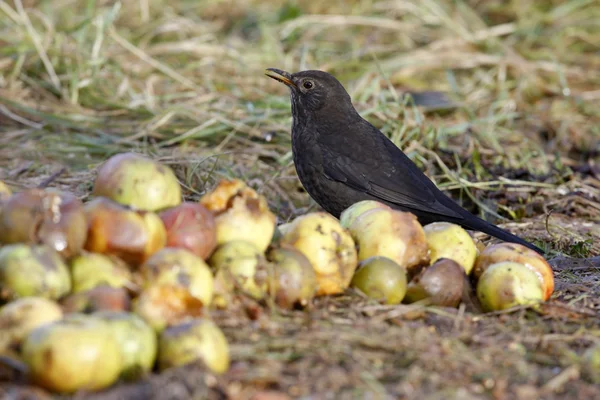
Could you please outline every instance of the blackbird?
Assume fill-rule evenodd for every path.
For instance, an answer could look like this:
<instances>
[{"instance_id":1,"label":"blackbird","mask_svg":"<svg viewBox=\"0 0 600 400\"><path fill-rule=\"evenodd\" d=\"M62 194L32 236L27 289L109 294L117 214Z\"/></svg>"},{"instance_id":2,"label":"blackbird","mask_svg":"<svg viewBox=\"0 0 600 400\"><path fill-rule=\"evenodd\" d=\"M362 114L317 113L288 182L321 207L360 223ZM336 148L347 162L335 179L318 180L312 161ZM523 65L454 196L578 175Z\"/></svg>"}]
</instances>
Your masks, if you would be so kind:
<instances>
[{"instance_id":1,"label":"blackbird","mask_svg":"<svg viewBox=\"0 0 600 400\"><path fill-rule=\"evenodd\" d=\"M292 74L275 68L268 68L266 75L287 85L291 91L292 129L292 147L294 164L300 180L307 192L324 210L338 218L344 209L361 200L375 200L386 204L395 209L413 213L423 225L440 220L457 224L467 229L480 231L502 240L521 244L543 255L544 251L524 240L470 213L447 196L385 135L370 123L361 117L352 104L350 96L340 82L330 74L319 70L307 70Z\"/></svg>"}]
</instances>

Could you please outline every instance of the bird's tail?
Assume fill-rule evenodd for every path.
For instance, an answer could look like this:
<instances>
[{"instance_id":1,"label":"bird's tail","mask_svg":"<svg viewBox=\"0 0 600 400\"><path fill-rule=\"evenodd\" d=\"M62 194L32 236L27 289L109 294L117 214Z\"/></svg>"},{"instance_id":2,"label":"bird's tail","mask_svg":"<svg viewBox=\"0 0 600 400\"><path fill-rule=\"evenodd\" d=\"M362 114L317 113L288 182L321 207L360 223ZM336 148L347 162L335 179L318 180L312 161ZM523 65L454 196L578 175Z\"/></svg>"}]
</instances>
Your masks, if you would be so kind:
<instances>
[{"instance_id":1,"label":"bird's tail","mask_svg":"<svg viewBox=\"0 0 600 400\"><path fill-rule=\"evenodd\" d=\"M465 225L468 229L480 231L507 242L517 243L527 247L542 255L546 254L543 250L521 238L494 225L471 214L471 218L466 219Z\"/></svg>"}]
</instances>

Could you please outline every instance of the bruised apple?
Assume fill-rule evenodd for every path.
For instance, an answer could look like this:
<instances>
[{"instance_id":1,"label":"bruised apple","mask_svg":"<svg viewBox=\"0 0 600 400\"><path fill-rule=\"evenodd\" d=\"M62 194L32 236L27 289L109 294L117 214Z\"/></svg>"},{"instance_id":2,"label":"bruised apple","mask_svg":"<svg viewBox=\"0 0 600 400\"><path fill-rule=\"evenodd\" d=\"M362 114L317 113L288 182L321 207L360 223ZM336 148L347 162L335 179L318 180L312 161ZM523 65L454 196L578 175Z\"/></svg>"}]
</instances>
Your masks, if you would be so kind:
<instances>
[{"instance_id":1,"label":"bruised apple","mask_svg":"<svg viewBox=\"0 0 600 400\"><path fill-rule=\"evenodd\" d=\"M96 391L107 387L116 382L121 371L122 361L119 345L105 322L91 316L79 315L73 318L66 318L43 325L32 331L25 339L22 346L22 358L28 366L34 383L46 389L60 393L72 393L79 390Z\"/></svg>"},{"instance_id":2,"label":"bruised apple","mask_svg":"<svg viewBox=\"0 0 600 400\"><path fill-rule=\"evenodd\" d=\"M0 353L10 346L20 345L23 339L34 329L45 324L61 319L63 315L61 308L55 301L40 297L24 297L9 303L0 308Z\"/></svg>"},{"instance_id":3,"label":"bruised apple","mask_svg":"<svg viewBox=\"0 0 600 400\"><path fill-rule=\"evenodd\" d=\"M209 260L209 264L213 267L216 272L215 278L219 285L217 295L218 302L224 302L228 295L238 289L257 299L263 298L266 294L268 282L268 264L266 259L263 254L253 243L241 240L237 240L228 242L218 247Z\"/></svg>"},{"instance_id":4,"label":"bruised apple","mask_svg":"<svg viewBox=\"0 0 600 400\"><path fill-rule=\"evenodd\" d=\"M524 265L519 263L508 261L491 264L482 274L477 283L476 292L479 300L484 311L495 311L509 308L520 305L532 305L543 301L543 291L542 284L535 272Z\"/></svg>"},{"instance_id":5,"label":"bruised apple","mask_svg":"<svg viewBox=\"0 0 600 400\"><path fill-rule=\"evenodd\" d=\"M164 248L159 251L150 257L145 263L140 266L139 270L144 281L144 287L148 287L155 284L166 284L179 285L188 289L189 293L202 302L205 306L209 306L212 299L214 288L213 275L208 265L199 257L193 253L185 249L171 248Z\"/></svg>"},{"instance_id":6,"label":"bruised apple","mask_svg":"<svg viewBox=\"0 0 600 400\"><path fill-rule=\"evenodd\" d=\"M86 252L72 259L70 264L72 280L72 292L76 293L88 290L98 286L104 285L114 287L124 287L132 285L132 276L126 264L120 259L102 254Z\"/></svg>"},{"instance_id":7,"label":"bruised apple","mask_svg":"<svg viewBox=\"0 0 600 400\"><path fill-rule=\"evenodd\" d=\"M209 257L217 246L216 227L215 218L211 212L201 204L188 202L185 202L177 206L164 211L159 214L165 226L167 235L167 240L166 247L183 248L188 250L205 260Z\"/></svg>"},{"instance_id":8,"label":"bruised apple","mask_svg":"<svg viewBox=\"0 0 600 400\"><path fill-rule=\"evenodd\" d=\"M71 257L79 253L85 243L87 232L87 223L82 203L79 199L70 193L34 188L15 193L4 202L0 216L0 243L11 244L16 243L39 244L46 244L66 258Z\"/></svg>"},{"instance_id":9,"label":"bruised apple","mask_svg":"<svg viewBox=\"0 0 600 400\"><path fill-rule=\"evenodd\" d=\"M163 223L156 213L132 210L106 198L98 198L86 203L85 209L89 225L88 235L85 249L91 252L114 255L133 265L139 265L157 251L164 247L166 243L166 231Z\"/></svg>"},{"instance_id":10,"label":"bruised apple","mask_svg":"<svg viewBox=\"0 0 600 400\"><path fill-rule=\"evenodd\" d=\"M446 222L433 222L423 227L426 237L430 252L430 261L433 265L440 258L452 259L462 267L467 275L471 273L477 254L477 248L474 241L464 228L458 225Z\"/></svg>"},{"instance_id":11,"label":"bruised apple","mask_svg":"<svg viewBox=\"0 0 600 400\"><path fill-rule=\"evenodd\" d=\"M168 326L182 322L192 318L203 316L205 304L195 296L193 296L187 288L179 285L160 283L156 283L144 289L138 297L133 301L132 308L134 312L145 320L156 332L160 332Z\"/></svg>"},{"instance_id":12,"label":"bruised apple","mask_svg":"<svg viewBox=\"0 0 600 400\"><path fill-rule=\"evenodd\" d=\"M173 367L185 365L200 359L213 373L222 374L228 370L230 363L229 346L226 338L220 328L211 320L203 318L198 318L168 328L161 332L159 339L158 367L160 371Z\"/></svg>"},{"instance_id":13,"label":"bruised apple","mask_svg":"<svg viewBox=\"0 0 600 400\"><path fill-rule=\"evenodd\" d=\"M316 273L318 285L317 296L341 293L348 287L358 263L354 241L348 232L342 228L338 220L326 212L313 212L296 218L281 239L280 243L282 247L291 247L301 252L309 261Z\"/></svg>"},{"instance_id":14,"label":"bruised apple","mask_svg":"<svg viewBox=\"0 0 600 400\"><path fill-rule=\"evenodd\" d=\"M381 202L373 200L363 200L355 203L350 206L343 211L340 216L340 222L341 226L345 229L349 229L352 224L359 216L368 211L374 209L391 209L391 207Z\"/></svg>"},{"instance_id":15,"label":"bruised apple","mask_svg":"<svg viewBox=\"0 0 600 400\"><path fill-rule=\"evenodd\" d=\"M315 296L318 286L316 274L311 264L304 254L299 251L292 248L274 248L269 252L268 257L273 264L273 273L269 283L269 291L275 302L279 307L286 308L291 308L297 305L306 306L311 299Z\"/></svg>"},{"instance_id":16,"label":"bruised apple","mask_svg":"<svg viewBox=\"0 0 600 400\"><path fill-rule=\"evenodd\" d=\"M357 288L368 297L383 303L391 305L399 304L403 299L406 293L407 287L407 278L405 269L395 262L388 258L380 256L373 256L361 262L358 267L351 282L351 286Z\"/></svg>"},{"instance_id":17,"label":"bruised apple","mask_svg":"<svg viewBox=\"0 0 600 400\"><path fill-rule=\"evenodd\" d=\"M429 299L429 304L448 307L457 307L461 301L465 282L465 273L463 268L455 260L444 258L440 258L430 266L425 268L409 282L405 302L410 303L425 299Z\"/></svg>"},{"instance_id":18,"label":"bruised apple","mask_svg":"<svg viewBox=\"0 0 600 400\"><path fill-rule=\"evenodd\" d=\"M406 269L407 272L429 263L429 251L424 231L416 216L411 213L382 208L375 208L360 215L350 226L349 231L358 247L358 260L362 261L374 256L380 256L387 257Z\"/></svg>"},{"instance_id":19,"label":"bruised apple","mask_svg":"<svg viewBox=\"0 0 600 400\"><path fill-rule=\"evenodd\" d=\"M200 203L215 214L217 244L220 245L230 241L243 240L253 243L260 251L264 252L271 242L275 229L276 217L269 209L267 199L238 179L232 180L223 180L211 191L207 193L200 199Z\"/></svg>"},{"instance_id":20,"label":"bruised apple","mask_svg":"<svg viewBox=\"0 0 600 400\"><path fill-rule=\"evenodd\" d=\"M475 263L473 274L477 280L490 265L504 261L513 261L524 265L535 273L542 284L544 292L544 300L548 300L551 296L554 290L554 279L553 270L543 256L532 250L522 245L514 243L499 243L486 247L480 254Z\"/></svg>"},{"instance_id":21,"label":"bruised apple","mask_svg":"<svg viewBox=\"0 0 600 400\"><path fill-rule=\"evenodd\" d=\"M181 204L182 198L181 187L172 169L169 167L147 157L136 153L121 153L111 157L100 167L94 184L93 195L108 198L137 210L156 211Z\"/></svg>"},{"instance_id":22,"label":"bruised apple","mask_svg":"<svg viewBox=\"0 0 600 400\"><path fill-rule=\"evenodd\" d=\"M57 252L48 246L44 245L29 245L20 243L6 246L0 248L0 297L4 299L13 299L31 296L36 296L54 300L61 298L71 290L71 278L66 264Z\"/></svg>"}]
</instances>

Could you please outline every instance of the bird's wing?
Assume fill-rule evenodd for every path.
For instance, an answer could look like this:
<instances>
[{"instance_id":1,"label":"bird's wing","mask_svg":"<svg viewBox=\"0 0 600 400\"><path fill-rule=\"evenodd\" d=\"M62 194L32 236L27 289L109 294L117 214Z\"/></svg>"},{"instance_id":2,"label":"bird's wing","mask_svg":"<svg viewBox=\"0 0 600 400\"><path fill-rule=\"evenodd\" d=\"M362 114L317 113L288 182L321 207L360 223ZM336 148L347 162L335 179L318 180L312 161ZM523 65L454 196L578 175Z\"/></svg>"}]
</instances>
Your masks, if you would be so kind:
<instances>
[{"instance_id":1,"label":"bird's wing","mask_svg":"<svg viewBox=\"0 0 600 400\"><path fill-rule=\"evenodd\" d=\"M324 134L319 135L318 141L322 154L323 172L329 179L344 183L356 190L361 191L381 200L413 209L445 216L462 219L463 216L439 202L434 192L438 190L434 185L405 154L372 125L365 121L349 126L345 135L335 137ZM361 159L356 156L357 149L361 151Z\"/></svg>"}]
</instances>

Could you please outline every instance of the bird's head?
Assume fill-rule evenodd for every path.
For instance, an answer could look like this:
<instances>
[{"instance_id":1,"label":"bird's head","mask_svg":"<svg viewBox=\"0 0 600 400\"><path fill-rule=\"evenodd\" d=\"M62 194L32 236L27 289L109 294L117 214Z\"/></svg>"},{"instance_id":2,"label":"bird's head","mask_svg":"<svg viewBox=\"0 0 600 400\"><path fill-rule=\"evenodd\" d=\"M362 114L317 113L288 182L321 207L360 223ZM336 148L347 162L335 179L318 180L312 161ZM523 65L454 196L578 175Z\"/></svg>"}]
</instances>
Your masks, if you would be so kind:
<instances>
[{"instance_id":1,"label":"bird's head","mask_svg":"<svg viewBox=\"0 0 600 400\"><path fill-rule=\"evenodd\" d=\"M291 92L291 99L293 108L299 112L315 113L320 111L324 111L332 107L340 109L349 107L352 112L354 109L349 95L341 83L334 77L330 74L319 70L307 70L291 74L285 71L273 68L267 68L266 75L288 86Z\"/></svg>"}]
</instances>

